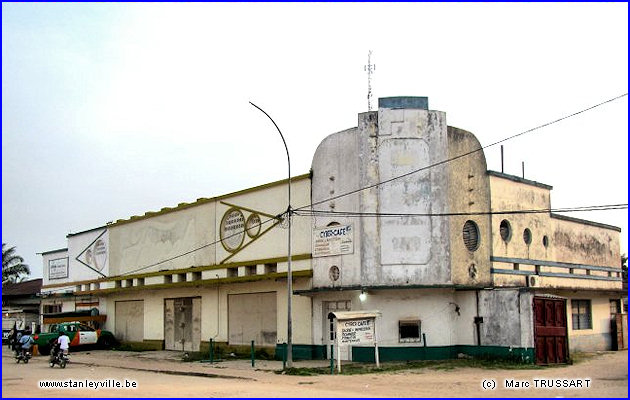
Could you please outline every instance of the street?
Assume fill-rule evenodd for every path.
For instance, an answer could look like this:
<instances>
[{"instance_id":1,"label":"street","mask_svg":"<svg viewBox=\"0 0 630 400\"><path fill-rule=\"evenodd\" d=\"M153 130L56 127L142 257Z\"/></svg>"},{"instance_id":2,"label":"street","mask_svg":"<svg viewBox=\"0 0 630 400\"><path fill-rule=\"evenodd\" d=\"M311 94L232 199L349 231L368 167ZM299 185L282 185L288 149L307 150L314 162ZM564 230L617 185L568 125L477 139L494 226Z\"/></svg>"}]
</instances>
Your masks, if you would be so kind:
<instances>
[{"instance_id":1,"label":"street","mask_svg":"<svg viewBox=\"0 0 630 400\"><path fill-rule=\"evenodd\" d=\"M290 376L277 374L270 370L282 365L275 362L258 362L257 368L251 368L247 359L214 364L186 363L165 359L148 358L140 353L105 351L78 352L71 354L71 362L66 369L50 368L45 356L36 356L27 364L17 364L4 345L2 363L2 397L628 397L627 351L603 353L575 365L533 370L493 370L473 368L459 368L448 370L416 369L379 374L347 375ZM40 381L53 382L67 387L40 388ZM154 352L156 356L165 352ZM198 376L185 376L192 373Z\"/></svg>"}]
</instances>

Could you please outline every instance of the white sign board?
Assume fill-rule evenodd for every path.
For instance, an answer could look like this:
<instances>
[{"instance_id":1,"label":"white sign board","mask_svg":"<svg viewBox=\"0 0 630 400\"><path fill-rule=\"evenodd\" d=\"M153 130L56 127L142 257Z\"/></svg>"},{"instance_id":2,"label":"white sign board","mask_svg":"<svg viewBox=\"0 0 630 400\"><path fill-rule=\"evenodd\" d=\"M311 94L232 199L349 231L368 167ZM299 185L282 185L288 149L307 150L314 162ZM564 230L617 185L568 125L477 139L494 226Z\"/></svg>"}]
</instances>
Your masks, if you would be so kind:
<instances>
[{"instance_id":1,"label":"white sign board","mask_svg":"<svg viewBox=\"0 0 630 400\"><path fill-rule=\"evenodd\" d=\"M68 258L61 258L59 259L49 260L49 274L48 279L62 279L68 277Z\"/></svg>"},{"instance_id":2,"label":"white sign board","mask_svg":"<svg viewBox=\"0 0 630 400\"><path fill-rule=\"evenodd\" d=\"M337 336L339 339L339 345L360 344L374 344L374 318L368 318L364 319L344 320L337 321Z\"/></svg>"},{"instance_id":3,"label":"white sign board","mask_svg":"<svg viewBox=\"0 0 630 400\"><path fill-rule=\"evenodd\" d=\"M353 229L352 225L337 225L321 229L314 230L313 235L313 257L320 257L336 255L352 254L354 250L353 245Z\"/></svg>"}]
</instances>

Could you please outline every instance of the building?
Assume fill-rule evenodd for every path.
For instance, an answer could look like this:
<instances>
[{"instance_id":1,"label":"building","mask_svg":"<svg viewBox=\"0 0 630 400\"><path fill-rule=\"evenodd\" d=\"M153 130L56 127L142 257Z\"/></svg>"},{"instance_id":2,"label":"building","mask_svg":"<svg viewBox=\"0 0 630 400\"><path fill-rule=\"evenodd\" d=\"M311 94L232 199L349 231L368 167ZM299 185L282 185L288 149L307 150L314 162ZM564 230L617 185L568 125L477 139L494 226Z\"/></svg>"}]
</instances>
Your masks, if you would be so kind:
<instances>
[{"instance_id":1,"label":"building","mask_svg":"<svg viewBox=\"0 0 630 400\"><path fill-rule=\"evenodd\" d=\"M334 325L328 316L337 311L378 310L377 330L381 360L455 357L460 353L509 357L544 363L565 362L572 350L612 349L611 313L624 315L619 305L623 296L619 248L619 228L551 213L550 185L488 170L482 149L474 134L447 125L445 112L429 110L426 97L379 98L379 110L360 114L357 127L329 135L315 152L310 174L292 178L293 234L293 340L295 357L329 357ZM122 340L144 348L207 351L210 341L226 346L255 345L270 348L287 341L287 234L283 228L287 199L286 180L212 198L206 198L123 220L92 230L68 236L68 249L44 254L46 305L59 304L64 311L82 303L98 310L100 320ZM341 359L374 360L373 346L343 346Z\"/></svg>"},{"instance_id":2,"label":"building","mask_svg":"<svg viewBox=\"0 0 630 400\"><path fill-rule=\"evenodd\" d=\"M35 279L16 283L8 283L2 287L3 340L5 336L14 327L20 330L30 329L32 332L36 332L39 327L40 299L40 295L42 284L42 279Z\"/></svg>"}]
</instances>

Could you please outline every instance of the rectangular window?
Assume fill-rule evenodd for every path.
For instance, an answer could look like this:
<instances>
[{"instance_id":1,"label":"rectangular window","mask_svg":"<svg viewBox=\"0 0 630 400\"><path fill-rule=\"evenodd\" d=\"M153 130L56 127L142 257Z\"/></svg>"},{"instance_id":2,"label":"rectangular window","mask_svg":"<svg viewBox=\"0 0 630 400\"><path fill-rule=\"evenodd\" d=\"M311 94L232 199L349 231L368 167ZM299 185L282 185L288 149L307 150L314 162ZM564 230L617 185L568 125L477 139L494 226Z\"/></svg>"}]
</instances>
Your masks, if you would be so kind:
<instances>
[{"instance_id":1,"label":"rectangular window","mask_svg":"<svg viewBox=\"0 0 630 400\"><path fill-rule=\"evenodd\" d=\"M592 329L591 300L576 300L571 300L572 308L572 328L575 330Z\"/></svg>"},{"instance_id":2,"label":"rectangular window","mask_svg":"<svg viewBox=\"0 0 630 400\"><path fill-rule=\"evenodd\" d=\"M62 312L62 305L60 304L52 304L50 305L44 305L43 308L43 313L46 314L58 313Z\"/></svg>"},{"instance_id":3,"label":"rectangular window","mask_svg":"<svg viewBox=\"0 0 630 400\"><path fill-rule=\"evenodd\" d=\"M616 314L621 312L620 301L619 299L610 299L610 313L612 314Z\"/></svg>"},{"instance_id":4,"label":"rectangular window","mask_svg":"<svg viewBox=\"0 0 630 400\"><path fill-rule=\"evenodd\" d=\"M403 343L408 342L421 342L421 320L400 320L399 323L399 342Z\"/></svg>"}]
</instances>

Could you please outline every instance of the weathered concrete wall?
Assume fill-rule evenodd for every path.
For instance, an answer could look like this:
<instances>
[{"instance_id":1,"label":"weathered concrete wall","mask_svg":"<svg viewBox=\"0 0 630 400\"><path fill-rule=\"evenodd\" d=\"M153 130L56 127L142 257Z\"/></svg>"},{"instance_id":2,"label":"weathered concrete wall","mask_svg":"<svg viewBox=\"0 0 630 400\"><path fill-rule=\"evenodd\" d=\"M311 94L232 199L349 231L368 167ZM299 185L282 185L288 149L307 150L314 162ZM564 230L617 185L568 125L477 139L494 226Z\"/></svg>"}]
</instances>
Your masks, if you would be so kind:
<instances>
[{"instance_id":1,"label":"weathered concrete wall","mask_svg":"<svg viewBox=\"0 0 630 400\"><path fill-rule=\"evenodd\" d=\"M173 257L190 252L193 249L215 241L215 203L211 202L188 208L118 225L113 225L110 230L110 262L112 275L122 274L168 259L174 259L147 269L142 269L143 273L167 269L183 268L192 266L211 265L215 264L215 246L211 246L180 257Z\"/></svg>"},{"instance_id":2,"label":"weathered concrete wall","mask_svg":"<svg viewBox=\"0 0 630 400\"><path fill-rule=\"evenodd\" d=\"M353 128L329 136L321 142L313 158L312 195L313 209L320 211L356 211L360 210L359 194L355 194L317 204L322 201L358 188L359 162L364 155L359 153L357 129ZM352 225L354 230L354 254L332 256L313 258L313 287L340 286L351 286L361 283L361 266L363 220L342 215L338 216L321 216L315 215L312 219L312 228L324 228L333 222L342 225ZM337 266L340 271L339 278L335 281L330 278L329 271L332 266Z\"/></svg>"},{"instance_id":3,"label":"weathered concrete wall","mask_svg":"<svg viewBox=\"0 0 630 400\"><path fill-rule=\"evenodd\" d=\"M407 174L411 174L379 186L379 204L381 213L407 213L411 214L442 213L448 211L446 166L442 165L415 172L421 168L431 166L448 158L446 117L444 112L413 109L397 109L379 108L379 121L378 166L381 182ZM367 274L373 281L388 284L441 284L450 282L450 248L447 219L437 217L408 216L404 217L379 217L382 276L378 276L378 270Z\"/></svg>"},{"instance_id":4,"label":"weathered concrete wall","mask_svg":"<svg viewBox=\"0 0 630 400\"><path fill-rule=\"evenodd\" d=\"M188 297L201 297L201 325L200 336L202 341L207 341L211 338L216 341L228 342L228 296L232 294L245 294L275 291L277 309L276 320L277 342L285 342L287 329L287 300L286 281L272 282L262 281L257 282L223 285L219 285L215 287L196 287L120 292L110 295L106 300L108 309L115 310L115 301L143 300L144 306L144 340L164 340L164 299L170 299ZM312 343L311 306L311 298L304 296L293 296L292 306L293 324L293 343ZM294 290L303 290L310 287L310 279L296 279L293 286ZM110 313L108 317L104 328L114 332L116 325L116 313Z\"/></svg>"},{"instance_id":5,"label":"weathered concrete wall","mask_svg":"<svg viewBox=\"0 0 630 400\"><path fill-rule=\"evenodd\" d=\"M544 247L543 242L543 236L552 237L553 230L548 213L530 213L526 214L493 214L492 219L492 229L493 255L503 257L541 259L554 259L555 254L553 246ZM549 209L551 205L550 200L550 191L551 187L533 182L529 184L494 175L489 175L492 199L491 208L493 212ZM500 225L502 220L507 220L511 228L511 234L507 241L502 240L500 233ZM525 229L529 229L531 233L531 244L526 244L523 237Z\"/></svg>"},{"instance_id":6,"label":"weathered concrete wall","mask_svg":"<svg viewBox=\"0 0 630 400\"><path fill-rule=\"evenodd\" d=\"M551 237L550 246L554 248L555 258L566 262L600 266L615 267L620 268L620 252L619 233L617 230L609 229L575 221L556 218L551 218L551 223L553 230Z\"/></svg>"},{"instance_id":7,"label":"weathered concrete wall","mask_svg":"<svg viewBox=\"0 0 630 400\"><path fill-rule=\"evenodd\" d=\"M370 186L409 173L409 175L355 194L315 206L316 210L373 213L393 213L414 214L443 213L448 210L447 166L432 167L425 171L413 172L448 158L446 118L443 112L420 109L400 109L380 107L379 111L360 114L358 128L332 134L320 144L313 158L312 201L316 203L334 196ZM313 220L316 227L322 227L331 222L354 224L354 254L313 259L314 286L367 286L447 284L451 282L449 230L448 218L416 215L398 217L325 218L317 217ZM327 273L333 264L341 268L341 279L332 283Z\"/></svg>"},{"instance_id":8,"label":"weathered concrete wall","mask_svg":"<svg viewBox=\"0 0 630 400\"><path fill-rule=\"evenodd\" d=\"M536 276L536 287L563 288L621 289L621 280L614 281L596 278L618 278L620 275L619 230L606 225L554 215L547 212L537 213L511 214L504 215L498 214L492 215L492 224L493 256L514 259L527 259L593 266L617 268L619 272L589 270L576 268L571 269L560 266L545 266L543 262L528 264L513 262L494 262L494 268L511 270L517 269L521 272L536 272L536 264L539 272L546 273L572 274L578 278L560 277ZM550 186L507 175L492 172L490 176L490 184L492 192L492 211L533 210L550 209ZM495 286L527 286L526 276L520 275L495 274L493 278ZM507 240L501 237L501 221L507 221L510 231ZM531 234L531 243L527 244L524 239L524 232L527 228ZM596 279L585 278L586 274Z\"/></svg>"},{"instance_id":9,"label":"weathered concrete wall","mask_svg":"<svg viewBox=\"0 0 630 400\"><path fill-rule=\"evenodd\" d=\"M448 217L450 229L451 269L453 283L463 285L488 285L491 281L489 257L492 249L490 215L456 215ZM490 185L486 170L486 160L482 150L463 157L458 158L448 163L448 188L449 210L454 213L488 213L490 209ZM448 158L452 159L471 152L481 148L481 144L473 134L458 128L448 127ZM467 220L471 220L477 224L480 233L479 247L474 251L467 250L463 240L463 227Z\"/></svg>"},{"instance_id":10,"label":"weathered concrete wall","mask_svg":"<svg viewBox=\"0 0 630 400\"><path fill-rule=\"evenodd\" d=\"M383 315L377 319L377 337L380 346L419 346L424 344L421 340L413 342L401 342L399 338L399 320L421 320L421 335L425 334L428 346L442 346L460 344L460 333L457 328L463 320L467 318L465 314L469 312L470 305L457 303L462 299L456 299L454 290L447 289L431 289L427 290L406 289L402 290L385 290L369 291L366 300L361 302L359 298L360 291L348 291L334 292L313 296L313 324L315 344L323 344L327 321L322 311L322 301L341 300L351 300L353 311L378 309ZM459 304L460 314L455 310Z\"/></svg>"},{"instance_id":11,"label":"weathered concrete wall","mask_svg":"<svg viewBox=\"0 0 630 400\"><path fill-rule=\"evenodd\" d=\"M529 335L522 332L532 330L533 333L531 314L531 296L526 295L526 299L521 300L521 293L517 290L481 290L479 293L479 315L484 318L481 327L481 345L507 346L524 347L533 347L533 341L529 343ZM529 315L520 315L524 312L526 314L529 309Z\"/></svg>"},{"instance_id":12,"label":"weathered concrete wall","mask_svg":"<svg viewBox=\"0 0 630 400\"><path fill-rule=\"evenodd\" d=\"M121 274L151 265L164 260L168 261L140 270L144 273L161 270L213 265L226 261L235 262L283 257L287 257L287 230L277 226L265 233L272 223L267 221L287 210L287 186L285 182L276 182L218 198L205 200L173 210L164 210L151 215L117 223L110 227L110 262L112 275ZM234 255L221 244L220 229L222 218L233 207L239 208L245 220L254 213L258 214L261 224L259 236L250 237L240 229L242 241L239 249ZM308 218L296 218L292 219L292 254L309 254L311 250L311 224ZM306 178L292 179L292 204L295 209L310 204L310 180Z\"/></svg>"}]
</instances>

